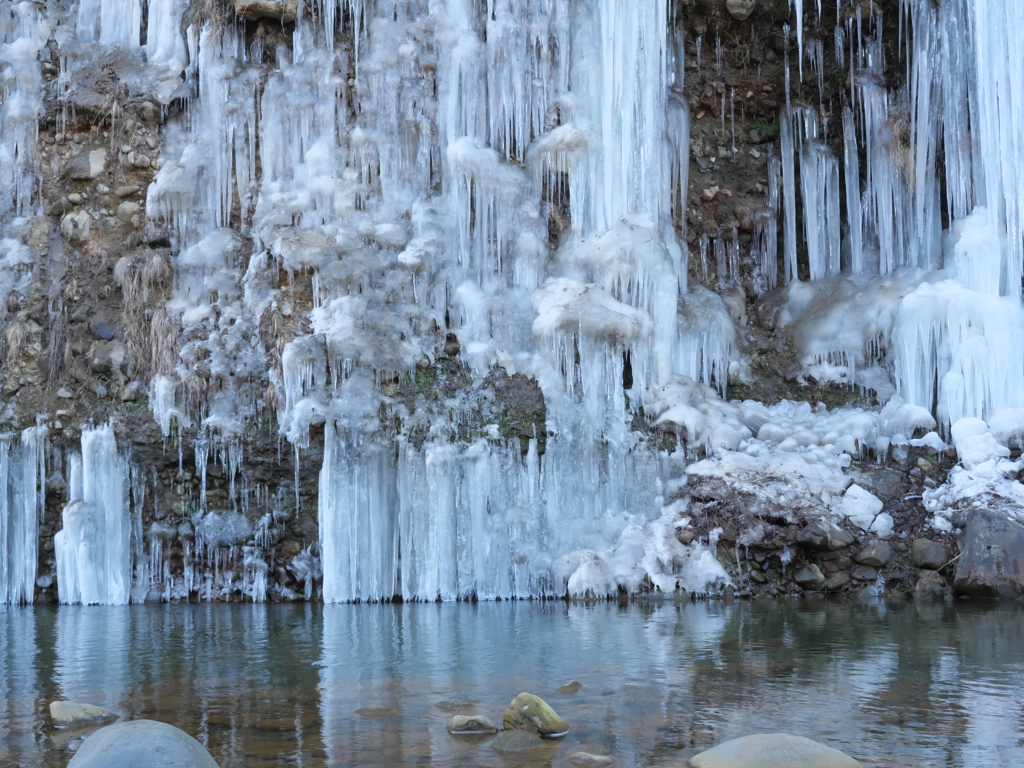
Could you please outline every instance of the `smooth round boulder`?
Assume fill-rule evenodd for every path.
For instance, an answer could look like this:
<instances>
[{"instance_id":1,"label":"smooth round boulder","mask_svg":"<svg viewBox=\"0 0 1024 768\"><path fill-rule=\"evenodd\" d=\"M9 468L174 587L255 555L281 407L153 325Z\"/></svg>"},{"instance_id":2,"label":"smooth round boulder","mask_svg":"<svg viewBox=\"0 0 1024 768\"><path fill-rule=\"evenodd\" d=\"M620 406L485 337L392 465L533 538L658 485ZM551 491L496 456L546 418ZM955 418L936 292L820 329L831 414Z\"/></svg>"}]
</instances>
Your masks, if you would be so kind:
<instances>
[{"instance_id":1,"label":"smooth round boulder","mask_svg":"<svg viewBox=\"0 0 1024 768\"><path fill-rule=\"evenodd\" d=\"M582 751L578 751L573 753L568 757L568 761L578 768L615 768L617 761L614 757L594 754Z\"/></svg>"},{"instance_id":2,"label":"smooth round boulder","mask_svg":"<svg viewBox=\"0 0 1024 768\"><path fill-rule=\"evenodd\" d=\"M136 720L117 723L101 728L87 738L68 764L68 768L164 768L218 768L217 764L201 744L185 732L169 724L148 720Z\"/></svg>"},{"instance_id":3,"label":"smooth round boulder","mask_svg":"<svg viewBox=\"0 0 1024 768\"><path fill-rule=\"evenodd\" d=\"M513 700L506 709L503 715L503 725L506 730L519 730L533 733L546 738L551 738L563 736L569 731L569 726L542 698L527 692L521 692Z\"/></svg>"},{"instance_id":4,"label":"smooth round boulder","mask_svg":"<svg viewBox=\"0 0 1024 768\"><path fill-rule=\"evenodd\" d=\"M692 768L863 768L859 762L841 752L807 738L783 733L750 735L726 742L690 758Z\"/></svg>"},{"instance_id":5,"label":"smooth round boulder","mask_svg":"<svg viewBox=\"0 0 1024 768\"><path fill-rule=\"evenodd\" d=\"M497 733L499 729L497 727L489 717L478 715L456 715L450 719L447 726L447 730L454 735L465 735L488 734Z\"/></svg>"}]
</instances>

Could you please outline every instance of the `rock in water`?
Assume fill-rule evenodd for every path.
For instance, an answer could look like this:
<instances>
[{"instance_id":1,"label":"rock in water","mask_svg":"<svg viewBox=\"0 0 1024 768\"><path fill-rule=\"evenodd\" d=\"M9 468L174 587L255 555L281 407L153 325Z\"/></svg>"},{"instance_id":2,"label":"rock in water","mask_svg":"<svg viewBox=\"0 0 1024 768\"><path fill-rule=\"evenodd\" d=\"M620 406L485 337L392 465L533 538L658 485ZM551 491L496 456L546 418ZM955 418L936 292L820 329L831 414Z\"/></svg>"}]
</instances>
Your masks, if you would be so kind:
<instances>
[{"instance_id":1,"label":"rock in water","mask_svg":"<svg viewBox=\"0 0 1024 768\"><path fill-rule=\"evenodd\" d=\"M984 509L979 509L972 512L966 522L960 543L961 554L956 566L954 588L957 594L979 597L1024 598L1024 526L994 512Z\"/></svg>"},{"instance_id":2,"label":"rock in water","mask_svg":"<svg viewBox=\"0 0 1024 768\"><path fill-rule=\"evenodd\" d=\"M136 720L117 723L100 729L87 738L68 764L68 768L183 768L218 768L216 763L204 747L200 743L183 731L166 723L148 720Z\"/></svg>"},{"instance_id":3,"label":"rock in water","mask_svg":"<svg viewBox=\"0 0 1024 768\"><path fill-rule=\"evenodd\" d=\"M77 726L117 719L117 715L109 710L91 704L66 701L53 701L49 706L51 717L55 724L60 727Z\"/></svg>"},{"instance_id":4,"label":"rock in water","mask_svg":"<svg viewBox=\"0 0 1024 768\"><path fill-rule=\"evenodd\" d=\"M491 719L485 716L473 715L468 716L456 715L448 722L447 729L454 734L485 734L498 733L498 729Z\"/></svg>"},{"instance_id":5,"label":"rock in water","mask_svg":"<svg viewBox=\"0 0 1024 768\"><path fill-rule=\"evenodd\" d=\"M515 697L503 714L503 723L506 730L517 730L531 732L543 737L555 737L565 735L569 729L569 725L557 715L553 709L541 698L533 694L522 692Z\"/></svg>"},{"instance_id":6,"label":"rock in water","mask_svg":"<svg viewBox=\"0 0 1024 768\"><path fill-rule=\"evenodd\" d=\"M726 742L689 759L693 768L863 768L859 762L841 752L806 738L782 733L746 736Z\"/></svg>"},{"instance_id":7,"label":"rock in water","mask_svg":"<svg viewBox=\"0 0 1024 768\"><path fill-rule=\"evenodd\" d=\"M537 750L543 746L542 740L535 734L520 730L507 730L500 733L491 744L492 749L500 752L515 753L525 753Z\"/></svg>"},{"instance_id":8,"label":"rock in water","mask_svg":"<svg viewBox=\"0 0 1024 768\"><path fill-rule=\"evenodd\" d=\"M363 717L371 719L380 719L388 717L396 713L393 708L385 706L368 706L356 709L355 713Z\"/></svg>"},{"instance_id":9,"label":"rock in water","mask_svg":"<svg viewBox=\"0 0 1024 768\"><path fill-rule=\"evenodd\" d=\"M617 763L616 758L584 752L575 752L569 756L568 761L579 768L614 768Z\"/></svg>"},{"instance_id":10,"label":"rock in water","mask_svg":"<svg viewBox=\"0 0 1024 768\"><path fill-rule=\"evenodd\" d=\"M570 681L556 689L558 693L569 694L574 694L583 688L582 684L574 680L570 680Z\"/></svg>"}]
</instances>

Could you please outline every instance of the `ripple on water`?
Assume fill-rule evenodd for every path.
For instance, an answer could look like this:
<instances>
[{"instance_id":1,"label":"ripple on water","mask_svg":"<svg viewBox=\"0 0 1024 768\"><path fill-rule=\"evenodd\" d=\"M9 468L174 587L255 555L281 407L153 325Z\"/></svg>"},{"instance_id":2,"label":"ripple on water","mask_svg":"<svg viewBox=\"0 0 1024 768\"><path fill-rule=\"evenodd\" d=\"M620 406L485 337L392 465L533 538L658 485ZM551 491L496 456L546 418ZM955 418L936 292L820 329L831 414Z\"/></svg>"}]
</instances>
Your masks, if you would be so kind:
<instances>
[{"instance_id":1,"label":"ripple on water","mask_svg":"<svg viewBox=\"0 0 1024 768\"><path fill-rule=\"evenodd\" d=\"M782 730L815 738L859 758L866 766L932 765L953 768L992 768L1023 763L1024 610L1006 607L772 603L603 603L499 603L450 605L265 606L245 605L8 608L0 614L0 764L62 768L84 734L55 730L45 715L49 701L63 697L101 705L127 717L149 717L173 723L198 737L224 768L363 766L406 764L508 766L508 760L489 748L492 738L455 739L445 730L452 713L484 714L499 722L505 707L520 690L542 695L572 727L565 739L546 742L529 764L572 768L574 752L613 756L619 765L673 765L719 742L749 733ZM570 678L583 684L571 697L556 691Z\"/></svg>"}]
</instances>

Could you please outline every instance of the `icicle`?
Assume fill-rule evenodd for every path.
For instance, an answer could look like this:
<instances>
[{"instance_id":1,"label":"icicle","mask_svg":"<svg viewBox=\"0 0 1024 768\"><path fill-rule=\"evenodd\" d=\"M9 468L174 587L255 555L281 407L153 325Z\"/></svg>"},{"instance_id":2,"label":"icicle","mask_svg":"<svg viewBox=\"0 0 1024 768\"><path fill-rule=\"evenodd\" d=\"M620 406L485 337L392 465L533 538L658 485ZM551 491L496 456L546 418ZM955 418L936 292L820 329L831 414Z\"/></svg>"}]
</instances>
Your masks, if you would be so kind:
<instances>
[{"instance_id":1,"label":"icicle","mask_svg":"<svg viewBox=\"0 0 1024 768\"><path fill-rule=\"evenodd\" d=\"M43 426L23 430L19 439L13 436L0 436L0 604L32 603L34 598L38 563L38 522L42 516L45 488L45 468L44 463L46 431Z\"/></svg>"}]
</instances>

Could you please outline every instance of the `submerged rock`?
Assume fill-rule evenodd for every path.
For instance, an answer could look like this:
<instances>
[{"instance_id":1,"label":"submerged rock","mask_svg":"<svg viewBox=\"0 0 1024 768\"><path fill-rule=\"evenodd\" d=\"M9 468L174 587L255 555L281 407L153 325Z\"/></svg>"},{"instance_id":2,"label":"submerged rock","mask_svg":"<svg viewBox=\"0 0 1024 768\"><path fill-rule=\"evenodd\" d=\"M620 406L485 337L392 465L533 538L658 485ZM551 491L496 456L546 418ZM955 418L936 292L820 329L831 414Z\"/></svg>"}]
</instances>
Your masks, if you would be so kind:
<instances>
[{"instance_id":1,"label":"submerged rock","mask_svg":"<svg viewBox=\"0 0 1024 768\"><path fill-rule=\"evenodd\" d=\"M956 566L954 589L958 594L977 597L1024 598L1024 526L997 513L984 509L975 509L966 521L960 543L961 554Z\"/></svg>"},{"instance_id":2,"label":"submerged rock","mask_svg":"<svg viewBox=\"0 0 1024 768\"><path fill-rule=\"evenodd\" d=\"M533 694L522 692L516 696L506 709L503 715L503 723L506 730L517 730L531 732L543 737L554 737L561 736L568 732L569 726L544 700Z\"/></svg>"},{"instance_id":3,"label":"submerged rock","mask_svg":"<svg viewBox=\"0 0 1024 768\"><path fill-rule=\"evenodd\" d=\"M363 717L371 719L379 719L388 717L396 712L393 708L385 706L369 706L356 709L355 713Z\"/></svg>"},{"instance_id":4,"label":"submerged rock","mask_svg":"<svg viewBox=\"0 0 1024 768\"><path fill-rule=\"evenodd\" d=\"M914 595L916 599L944 599L950 595L950 589L944 578L937 571L931 570L922 570L919 578L915 586Z\"/></svg>"},{"instance_id":5,"label":"submerged rock","mask_svg":"<svg viewBox=\"0 0 1024 768\"><path fill-rule=\"evenodd\" d=\"M51 718L56 725L61 727L76 726L102 722L116 719L117 715L109 710L101 707L85 703L80 703L68 701L55 701L50 703L49 707Z\"/></svg>"},{"instance_id":6,"label":"submerged rock","mask_svg":"<svg viewBox=\"0 0 1024 768\"><path fill-rule=\"evenodd\" d=\"M489 717L478 715L456 715L450 719L447 726L447 730L454 734L484 734L497 733L499 729Z\"/></svg>"},{"instance_id":7,"label":"submerged rock","mask_svg":"<svg viewBox=\"0 0 1024 768\"><path fill-rule=\"evenodd\" d=\"M185 768L219 768L205 748L192 737L180 729L165 723L148 720L136 720L118 723L102 728L89 736L68 764L68 768Z\"/></svg>"},{"instance_id":8,"label":"submerged rock","mask_svg":"<svg viewBox=\"0 0 1024 768\"><path fill-rule=\"evenodd\" d=\"M475 705L477 702L471 699L456 696L451 698L439 701L434 704L434 707L446 712L457 712L465 710Z\"/></svg>"},{"instance_id":9,"label":"submerged rock","mask_svg":"<svg viewBox=\"0 0 1024 768\"><path fill-rule=\"evenodd\" d=\"M569 694L574 694L583 688L582 684L574 680L570 680L570 681L556 689L558 693Z\"/></svg>"},{"instance_id":10,"label":"submerged rock","mask_svg":"<svg viewBox=\"0 0 1024 768\"><path fill-rule=\"evenodd\" d=\"M689 759L693 768L862 768L859 762L841 752L806 738L783 733L750 735L726 742Z\"/></svg>"},{"instance_id":11,"label":"submerged rock","mask_svg":"<svg viewBox=\"0 0 1024 768\"><path fill-rule=\"evenodd\" d=\"M613 757L594 754L580 751L574 753L569 756L568 761L579 768L614 768L618 761Z\"/></svg>"},{"instance_id":12,"label":"submerged rock","mask_svg":"<svg viewBox=\"0 0 1024 768\"><path fill-rule=\"evenodd\" d=\"M517 753L525 753L534 751L543 747L543 742L538 735L521 730L507 730L500 733L491 744L492 749L500 752Z\"/></svg>"}]
</instances>

